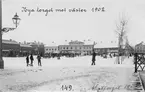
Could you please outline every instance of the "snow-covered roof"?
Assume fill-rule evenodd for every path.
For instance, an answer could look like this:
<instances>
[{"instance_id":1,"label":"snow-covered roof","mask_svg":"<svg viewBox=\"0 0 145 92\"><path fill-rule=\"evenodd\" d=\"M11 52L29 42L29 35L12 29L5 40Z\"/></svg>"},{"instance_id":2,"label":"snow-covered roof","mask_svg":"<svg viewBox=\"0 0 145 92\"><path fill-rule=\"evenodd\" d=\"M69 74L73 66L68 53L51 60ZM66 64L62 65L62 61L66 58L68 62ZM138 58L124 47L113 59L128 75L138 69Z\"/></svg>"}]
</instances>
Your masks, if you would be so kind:
<instances>
[{"instance_id":1,"label":"snow-covered roof","mask_svg":"<svg viewBox=\"0 0 145 92\"><path fill-rule=\"evenodd\" d=\"M2 43L13 44L19 44L19 43L13 40L4 40L3 38Z\"/></svg>"},{"instance_id":2,"label":"snow-covered roof","mask_svg":"<svg viewBox=\"0 0 145 92\"><path fill-rule=\"evenodd\" d=\"M58 46L45 46L45 48L58 48Z\"/></svg>"},{"instance_id":3,"label":"snow-covered roof","mask_svg":"<svg viewBox=\"0 0 145 92\"><path fill-rule=\"evenodd\" d=\"M27 44L20 44L21 47L33 47Z\"/></svg>"},{"instance_id":4,"label":"snow-covered roof","mask_svg":"<svg viewBox=\"0 0 145 92\"><path fill-rule=\"evenodd\" d=\"M107 42L105 43L99 43L94 46L94 48L114 48L118 47L118 44L116 43Z\"/></svg>"},{"instance_id":5,"label":"snow-covered roof","mask_svg":"<svg viewBox=\"0 0 145 92\"><path fill-rule=\"evenodd\" d=\"M61 45L69 45L69 42L67 41L64 42L63 41Z\"/></svg>"},{"instance_id":6,"label":"snow-covered roof","mask_svg":"<svg viewBox=\"0 0 145 92\"><path fill-rule=\"evenodd\" d=\"M36 41L32 42L26 42L27 44L32 45L44 45L44 44L40 42L34 42Z\"/></svg>"},{"instance_id":7,"label":"snow-covered roof","mask_svg":"<svg viewBox=\"0 0 145 92\"><path fill-rule=\"evenodd\" d=\"M145 45L145 43L143 41L138 44L136 44L136 46L141 45Z\"/></svg>"},{"instance_id":8,"label":"snow-covered roof","mask_svg":"<svg viewBox=\"0 0 145 92\"><path fill-rule=\"evenodd\" d=\"M93 45L95 43L92 41L85 41L85 43L84 41L85 45Z\"/></svg>"},{"instance_id":9,"label":"snow-covered roof","mask_svg":"<svg viewBox=\"0 0 145 92\"><path fill-rule=\"evenodd\" d=\"M54 46L54 47L59 45L56 43L49 43L44 47L50 47Z\"/></svg>"}]
</instances>

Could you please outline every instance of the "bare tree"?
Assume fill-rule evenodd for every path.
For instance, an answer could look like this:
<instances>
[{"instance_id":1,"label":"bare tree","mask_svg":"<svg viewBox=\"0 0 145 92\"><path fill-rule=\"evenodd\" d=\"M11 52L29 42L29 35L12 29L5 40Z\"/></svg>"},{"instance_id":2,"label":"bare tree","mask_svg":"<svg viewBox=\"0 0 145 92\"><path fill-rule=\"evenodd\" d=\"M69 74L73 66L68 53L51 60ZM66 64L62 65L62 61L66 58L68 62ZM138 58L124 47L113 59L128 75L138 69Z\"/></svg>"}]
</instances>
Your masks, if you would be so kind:
<instances>
[{"instance_id":1,"label":"bare tree","mask_svg":"<svg viewBox=\"0 0 145 92\"><path fill-rule=\"evenodd\" d=\"M116 63L118 64L122 64L121 56L122 56L124 51L123 50L123 49L125 45L124 45L127 35L126 36L127 31L128 19L126 19L126 15L125 17L122 13L122 15L119 19L119 22L116 22L116 28L115 33L117 34L118 40L118 55Z\"/></svg>"}]
</instances>

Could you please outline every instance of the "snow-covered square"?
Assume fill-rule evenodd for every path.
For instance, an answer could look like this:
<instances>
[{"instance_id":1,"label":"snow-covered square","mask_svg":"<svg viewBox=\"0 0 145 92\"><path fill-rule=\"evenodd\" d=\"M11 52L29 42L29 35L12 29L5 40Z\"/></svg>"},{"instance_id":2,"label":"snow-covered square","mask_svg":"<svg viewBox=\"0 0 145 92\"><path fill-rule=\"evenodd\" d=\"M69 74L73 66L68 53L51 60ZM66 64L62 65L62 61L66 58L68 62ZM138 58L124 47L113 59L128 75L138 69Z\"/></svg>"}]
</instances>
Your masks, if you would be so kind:
<instances>
[{"instance_id":1,"label":"snow-covered square","mask_svg":"<svg viewBox=\"0 0 145 92\"><path fill-rule=\"evenodd\" d=\"M42 67L38 67L37 60L38 59L34 58L34 66L32 67L27 67L26 64L25 57L11 58L4 58L5 64L5 68L4 70L0 70L0 90L3 92L36 92L67 91L74 91L83 92L87 91L106 92L131 92L132 86L131 87L131 82L135 80L132 75L133 75L134 71L133 58L126 58L123 62L123 64L113 64L116 60L116 58L109 58L105 59L101 57L97 56L96 59L96 64L95 66L91 66L91 56L82 56L84 57L79 57L71 58L61 57L60 61L56 58L49 59L47 58L43 58L42 61Z\"/></svg>"}]
</instances>

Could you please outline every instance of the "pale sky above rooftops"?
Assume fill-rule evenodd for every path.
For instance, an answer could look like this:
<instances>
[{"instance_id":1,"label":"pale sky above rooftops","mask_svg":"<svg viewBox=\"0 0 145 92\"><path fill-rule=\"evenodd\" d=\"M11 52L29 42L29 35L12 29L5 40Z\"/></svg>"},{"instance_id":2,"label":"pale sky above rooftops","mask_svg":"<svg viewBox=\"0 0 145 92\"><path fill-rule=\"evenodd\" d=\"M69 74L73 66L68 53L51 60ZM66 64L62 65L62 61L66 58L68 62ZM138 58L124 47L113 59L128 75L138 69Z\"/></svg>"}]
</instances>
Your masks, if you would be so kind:
<instances>
[{"instance_id":1,"label":"pale sky above rooftops","mask_svg":"<svg viewBox=\"0 0 145 92\"><path fill-rule=\"evenodd\" d=\"M21 19L20 25L19 25L17 29L11 32L5 33L3 36L4 39L11 39L15 40L19 42L27 41L29 42L34 41L38 41L42 42L47 45L53 42L57 43L58 44L64 44L66 39L68 42L72 40L77 40L81 41L91 39L92 43L94 41L100 43L101 41L105 43L113 41L117 41L117 39L116 35L114 31L116 27L115 23L119 21L119 16L123 13L125 14L126 18L128 18L129 19L128 24L128 33L127 31L129 42L133 45L145 40L145 1L143 0L2 0L2 4L3 12L2 10L3 20L3 27L14 27L14 26L11 19L14 15L17 12ZM29 9L36 9L37 7L45 9L52 8L68 8L66 9L74 8L78 8L87 9L88 12L79 13L62 12L64 13L55 13L57 12L50 13L46 16L45 17L45 13L41 13L35 12L28 16L28 12L22 12L22 7L26 7ZM90 8L94 8L92 7L103 7L105 8L105 12L91 12Z\"/></svg>"}]
</instances>

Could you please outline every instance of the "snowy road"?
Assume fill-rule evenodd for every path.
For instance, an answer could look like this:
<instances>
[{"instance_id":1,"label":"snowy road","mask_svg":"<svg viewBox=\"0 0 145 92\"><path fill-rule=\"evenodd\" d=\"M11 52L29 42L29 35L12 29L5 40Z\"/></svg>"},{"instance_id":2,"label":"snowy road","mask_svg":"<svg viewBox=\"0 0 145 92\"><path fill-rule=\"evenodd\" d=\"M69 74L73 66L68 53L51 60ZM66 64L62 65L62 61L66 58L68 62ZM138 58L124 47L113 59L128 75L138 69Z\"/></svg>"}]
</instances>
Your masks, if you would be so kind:
<instances>
[{"instance_id":1,"label":"snowy road","mask_svg":"<svg viewBox=\"0 0 145 92\"><path fill-rule=\"evenodd\" d=\"M0 90L3 92L38 92L59 91L81 91L83 92L91 90L97 91L95 90L101 90L97 92L130 92L132 92L126 89L131 89L131 83L134 79L132 76L134 70L132 62L132 58L128 59L125 60L122 65L118 65L114 64L114 63L116 59L115 58L111 59L103 59L100 57L96 57L96 66L90 66L90 63L91 57L78 57L74 58L61 58L61 60L53 59L42 59L43 67L39 67L37 66L37 62L35 59L34 67L26 67L25 60L25 58L4 58L5 62L5 70L0 70Z\"/></svg>"}]
</instances>

